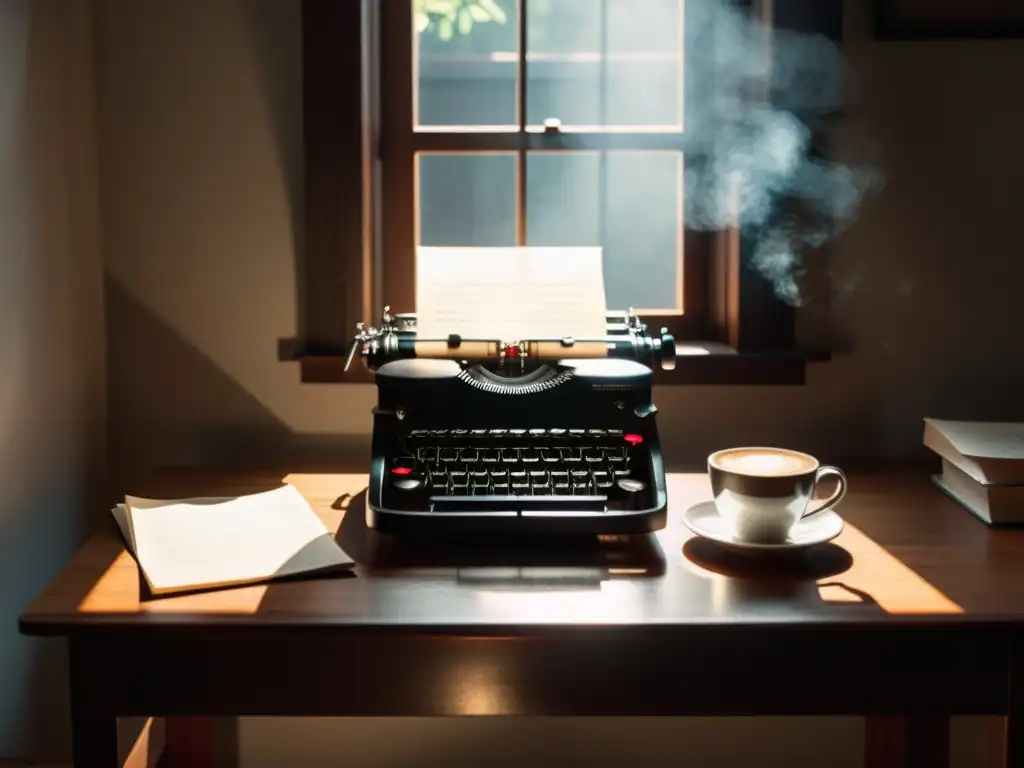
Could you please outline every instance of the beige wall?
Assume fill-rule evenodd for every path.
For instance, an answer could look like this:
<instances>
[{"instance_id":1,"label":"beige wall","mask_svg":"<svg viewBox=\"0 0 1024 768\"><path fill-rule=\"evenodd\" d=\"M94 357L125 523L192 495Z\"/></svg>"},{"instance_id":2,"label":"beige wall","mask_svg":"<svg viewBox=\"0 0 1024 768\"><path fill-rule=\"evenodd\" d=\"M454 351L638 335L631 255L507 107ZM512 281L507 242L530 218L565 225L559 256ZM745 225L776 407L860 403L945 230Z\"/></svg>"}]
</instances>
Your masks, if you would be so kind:
<instances>
[{"instance_id":1,"label":"beige wall","mask_svg":"<svg viewBox=\"0 0 1024 768\"><path fill-rule=\"evenodd\" d=\"M0 756L60 757L68 747L65 646L62 642L20 637L16 616L70 558L101 510L104 404L102 261L98 244L90 18L88 4L58 0L3 0L0 4L0 584Z\"/></svg>"},{"instance_id":2,"label":"beige wall","mask_svg":"<svg viewBox=\"0 0 1024 768\"><path fill-rule=\"evenodd\" d=\"M98 0L97 53L109 357L109 432L115 489L159 464L321 458L366 453L373 389L365 386L302 386L295 366L277 362L277 340L296 334L295 259L300 247L301 195L299 4L293 0ZM1012 96L1012 73L1024 66L1024 48L1018 43L878 43L859 38L847 46L858 73L861 101L836 140L842 156L879 164L888 179L884 192L865 206L859 220L836 245L830 269L836 290L830 306L815 301L802 318L809 334L833 340L842 350L835 362L815 368L805 388L667 388L656 393L668 460L675 466L699 461L712 448L740 442L783 442L831 457L874 454L903 455L918 451L923 414L1024 418L1024 334L1020 333L1019 293L1024 265L1014 228L1023 207L1024 109ZM733 764L737 755L796 766L859 765L860 720L627 722L529 721L363 723L348 721L244 722L243 751L247 767L276 764L275 754L304 765L333 764L345 753L347 766L500 763L506 754L528 759L549 739L586 738L589 765L619 765L624 752L646 765L676 765L681 755L709 768ZM867 2L849 0L854 38L862 34ZM956 741L965 750L975 728Z\"/></svg>"},{"instance_id":3,"label":"beige wall","mask_svg":"<svg viewBox=\"0 0 1024 768\"><path fill-rule=\"evenodd\" d=\"M296 335L295 256L302 239L299 3L286 0L189 0L173 3L100 0L98 61L111 365L111 429L117 469L130 475L158 463L312 451L327 455L352 444L364 451L374 394L371 386L301 386L295 366L277 362L277 341ZM671 388L657 392L669 461L699 461L711 449L728 443L778 441L828 455L905 454L918 450L922 415L933 413L1010 417L1024 412L1024 400L1014 395L1024 366L1024 338L1008 319L1024 269L1011 228L1024 194L1016 183L1024 158L1016 139L1024 125L1024 109L1010 97L1009 73L1024 59L1021 43L879 43L856 39L847 46L859 78L860 101L837 137L837 152L854 161L879 165L888 181L885 190L862 207L860 220L835 244L830 270L836 291L830 302L812 301L803 313L804 328L839 348L838 360L813 368L808 386L788 388ZM848 15L860 25L864 11L855 0Z\"/></svg>"}]
</instances>

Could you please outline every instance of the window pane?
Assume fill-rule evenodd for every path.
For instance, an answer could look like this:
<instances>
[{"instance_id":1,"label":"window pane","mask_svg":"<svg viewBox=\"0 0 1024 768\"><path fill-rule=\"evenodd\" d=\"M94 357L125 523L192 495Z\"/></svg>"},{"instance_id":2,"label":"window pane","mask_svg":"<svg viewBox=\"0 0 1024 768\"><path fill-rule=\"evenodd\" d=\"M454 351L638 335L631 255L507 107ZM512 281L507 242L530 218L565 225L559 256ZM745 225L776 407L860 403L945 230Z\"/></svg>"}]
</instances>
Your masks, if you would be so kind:
<instances>
[{"instance_id":1,"label":"window pane","mask_svg":"<svg viewBox=\"0 0 1024 768\"><path fill-rule=\"evenodd\" d=\"M516 155L511 153L484 154L470 153L457 154L421 153L417 155L417 180L418 244L425 246L513 246L516 238Z\"/></svg>"},{"instance_id":2,"label":"window pane","mask_svg":"<svg viewBox=\"0 0 1024 768\"><path fill-rule=\"evenodd\" d=\"M567 153L530 152L526 164L527 208L527 243L536 246L603 246L607 308L614 310L634 309L673 315L682 311L682 154L665 151L613 151L606 153L589 152Z\"/></svg>"},{"instance_id":3,"label":"window pane","mask_svg":"<svg viewBox=\"0 0 1024 768\"><path fill-rule=\"evenodd\" d=\"M519 120L517 106L518 0L411 0L417 32L414 36L414 55L416 98L415 118L419 127L488 126L516 130Z\"/></svg>"},{"instance_id":4,"label":"window pane","mask_svg":"<svg viewBox=\"0 0 1024 768\"><path fill-rule=\"evenodd\" d=\"M683 118L683 0L527 0L527 122L535 126L550 118L559 119L565 127L580 126L596 128L681 130Z\"/></svg>"},{"instance_id":5,"label":"window pane","mask_svg":"<svg viewBox=\"0 0 1024 768\"><path fill-rule=\"evenodd\" d=\"M527 195L527 244L537 246L599 246L601 242L600 212L601 208L600 179L601 165L599 152L529 152L526 163Z\"/></svg>"}]
</instances>

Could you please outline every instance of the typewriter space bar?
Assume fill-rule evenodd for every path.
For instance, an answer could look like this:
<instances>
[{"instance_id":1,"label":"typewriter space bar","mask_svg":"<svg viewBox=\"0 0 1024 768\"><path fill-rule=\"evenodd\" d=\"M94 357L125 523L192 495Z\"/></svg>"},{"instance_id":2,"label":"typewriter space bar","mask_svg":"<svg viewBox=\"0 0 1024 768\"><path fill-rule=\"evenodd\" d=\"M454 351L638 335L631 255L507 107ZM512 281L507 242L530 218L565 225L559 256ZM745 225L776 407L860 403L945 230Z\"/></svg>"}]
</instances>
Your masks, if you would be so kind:
<instances>
[{"instance_id":1,"label":"typewriter space bar","mask_svg":"<svg viewBox=\"0 0 1024 768\"><path fill-rule=\"evenodd\" d=\"M580 495L514 496L467 496L430 496L432 510L439 512L460 512L485 514L489 512L584 511L605 512L608 500L605 495L585 496Z\"/></svg>"}]
</instances>

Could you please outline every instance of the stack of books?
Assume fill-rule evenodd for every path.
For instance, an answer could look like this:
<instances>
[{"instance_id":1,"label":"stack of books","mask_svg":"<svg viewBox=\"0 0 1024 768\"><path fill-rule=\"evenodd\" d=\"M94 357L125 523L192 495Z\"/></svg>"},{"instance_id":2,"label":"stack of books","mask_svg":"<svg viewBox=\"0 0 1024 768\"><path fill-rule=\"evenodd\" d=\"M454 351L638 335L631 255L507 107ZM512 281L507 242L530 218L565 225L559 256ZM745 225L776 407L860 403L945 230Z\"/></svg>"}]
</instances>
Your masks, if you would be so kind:
<instances>
[{"instance_id":1,"label":"stack of books","mask_svg":"<svg viewBox=\"0 0 1024 768\"><path fill-rule=\"evenodd\" d=\"M1010 525L1024 523L1024 423L958 421L925 418L924 445L942 458L942 473L933 476L934 483L973 514L989 525Z\"/></svg>"},{"instance_id":2,"label":"stack of books","mask_svg":"<svg viewBox=\"0 0 1024 768\"><path fill-rule=\"evenodd\" d=\"M290 484L273 490L235 497L199 498L164 500L127 496L124 503L114 506L112 513L152 595L159 596L269 582L289 577L351 572L355 563L340 547L306 499Z\"/></svg>"}]
</instances>

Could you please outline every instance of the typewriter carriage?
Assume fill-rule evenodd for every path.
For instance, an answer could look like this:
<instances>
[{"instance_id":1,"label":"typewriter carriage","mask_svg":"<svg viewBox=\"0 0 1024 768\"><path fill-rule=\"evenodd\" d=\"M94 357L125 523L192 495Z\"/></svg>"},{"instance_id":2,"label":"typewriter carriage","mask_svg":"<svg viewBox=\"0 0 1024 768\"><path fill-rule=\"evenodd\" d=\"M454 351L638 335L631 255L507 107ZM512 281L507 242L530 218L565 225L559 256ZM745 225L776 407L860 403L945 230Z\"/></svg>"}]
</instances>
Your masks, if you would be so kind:
<instances>
[{"instance_id":1,"label":"typewriter carriage","mask_svg":"<svg viewBox=\"0 0 1024 768\"><path fill-rule=\"evenodd\" d=\"M515 378L530 374L559 360L574 358L618 358L631 359L653 369L657 363L665 370L674 369L676 360L676 344L673 336L664 327L654 336L631 308L624 312L607 312L606 317L606 335L598 338L536 338L516 340L469 338L453 335L437 338L421 338L417 332L417 318L415 313L391 314L390 307L385 306L379 327L358 323L356 334L345 363L346 372L358 352L365 366L371 373L386 363L401 359L420 358L447 359L475 365L501 377Z\"/></svg>"}]
</instances>

